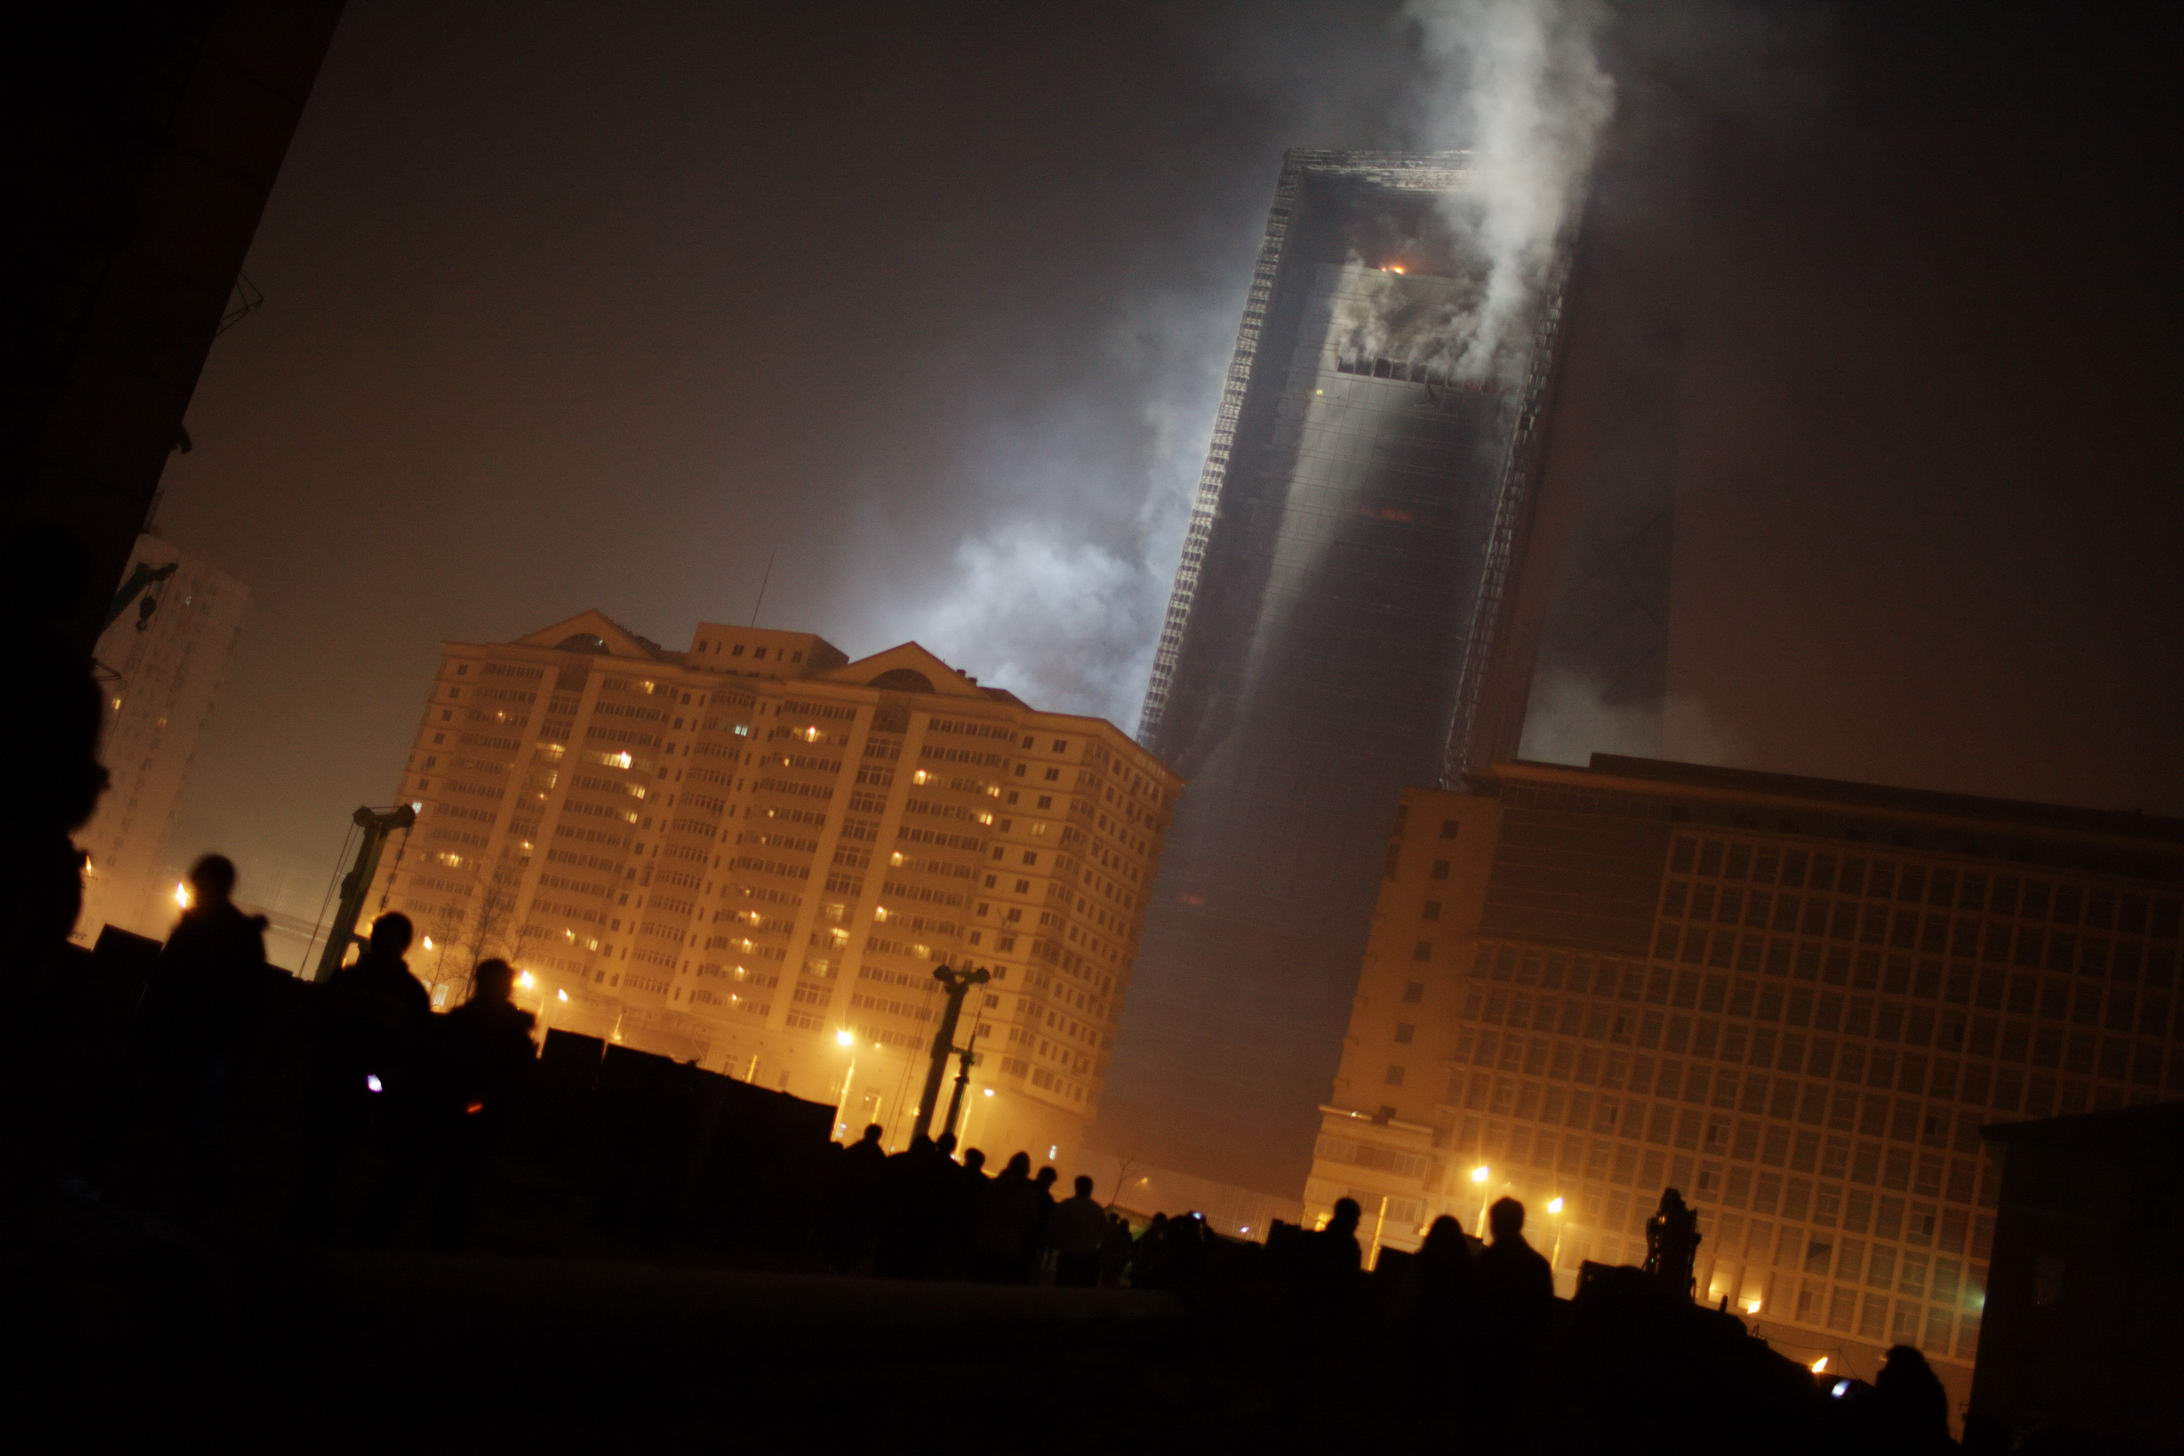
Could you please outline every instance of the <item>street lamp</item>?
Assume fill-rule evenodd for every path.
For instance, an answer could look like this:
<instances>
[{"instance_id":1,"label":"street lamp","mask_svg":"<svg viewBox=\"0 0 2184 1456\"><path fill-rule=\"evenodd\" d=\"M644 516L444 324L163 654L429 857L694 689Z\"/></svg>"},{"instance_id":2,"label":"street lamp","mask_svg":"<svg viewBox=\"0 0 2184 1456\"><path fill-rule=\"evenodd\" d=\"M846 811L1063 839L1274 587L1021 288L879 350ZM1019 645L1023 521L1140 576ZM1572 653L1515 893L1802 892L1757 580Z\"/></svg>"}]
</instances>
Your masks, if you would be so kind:
<instances>
[{"instance_id":1,"label":"street lamp","mask_svg":"<svg viewBox=\"0 0 2184 1456\"><path fill-rule=\"evenodd\" d=\"M973 1112L966 1112L964 1119L964 1127L962 1135L962 1143L965 1148L969 1147L971 1143L970 1128L973 1121L973 1113L977 1107L984 1105L985 1099L992 1099L995 1095L994 1089L990 1088L981 1089L981 1098L979 1102L972 1104Z\"/></svg>"},{"instance_id":2,"label":"street lamp","mask_svg":"<svg viewBox=\"0 0 2184 1456\"><path fill-rule=\"evenodd\" d=\"M1490 1167L1482 1164L1474 1167L1469 1175L1472 1182L1481 1186L1481 1204L1475 1227L1478 1237L1483 1244L1485 1240L1487 1211L1489 1192L1486 1186L1491 1175Z\"/></svg>"},{"instance_id":3,"label":"street lamp","mask_svg":"<svg viewBox=\"0 0 2184 1456\"><path fill-rule=\"evenodd\" d=\"M834 1038L838 1047L849 1050L851 1054L838 1099L836 1134L846 1134L846 1125L848 1102L856 1068L855 1037L853 1032L845 1028L837 1031Z\"/></svg>"},{"instance_id":4,"label":"street lamp","mask_svg":"<svg viewBox=\"0 0 2184 1456\"><path fill-rule=\"evenodd\" d=\"M1555 1235L1549 1260L1551 1275L1558 1270L1559 1252L1563 1236L1564 1224L1561 1218L1565 1207L1565 1200L1559 1195L1550 1199L1546 1206L1546 1213L1556 1218Z\"/></svg>"}]
</instances>

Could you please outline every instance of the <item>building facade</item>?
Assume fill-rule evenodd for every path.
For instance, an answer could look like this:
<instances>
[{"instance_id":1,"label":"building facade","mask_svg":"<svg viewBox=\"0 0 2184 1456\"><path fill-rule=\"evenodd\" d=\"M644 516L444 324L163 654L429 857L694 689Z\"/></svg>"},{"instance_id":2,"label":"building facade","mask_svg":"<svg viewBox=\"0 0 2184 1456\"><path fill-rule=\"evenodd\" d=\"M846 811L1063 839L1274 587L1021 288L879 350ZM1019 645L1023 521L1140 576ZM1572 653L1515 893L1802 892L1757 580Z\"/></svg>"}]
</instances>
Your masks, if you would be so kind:
<instances>
[{"instance_id":1,"label":"building facade","mask_svg":"<svg viewBox=\"0 0 2184 1456\"><path fill-rule=\"evenodd\" d=\"M1701 1210L1696 1297L1737 1307L1783 1352L1870 1379L1889 1344L1919 1346L1962 1404L1979 1339L1999 1184L1980 1132L1988 1123L2150 1103L2184 1094L2184 1052L2174 1011L2184 890L2184 824L2115 814L1597 755L1589 768L1506 761L1466 792L1414 789L1403 794L1358 989L1304 1199L1309 1220L1346 1194L1384 1218L1383 1243L1412 1247L1424 1222L1450 1212L1472 1230L1489 1200L1508 1194L1526 1203L1534 1245L1553 1254L1565 1293L1581 1259L1633 1264L1643 1257L1643 1222L1667 1186Z\"/></svg>"},{"instance_id":2,"label":"building facade","mask_svg":"<svg viewBox=\"0 0 2184 1456\"><path fill-rule=\"evenodd\" d=\"M130 559L130 569L174 569L135 598L98 640L94 667L105 699L100 751L110 779L93 818L75 838L87 855L83 903L74 938L91 945L106 924L163 940L180 910L173 893L196 850L170 851L170 832L196 750L241 630L248 590L231 576L155 537L141 536Z\"/></svg>"},{"instance_id":3,"label":"building facade","mask_svg":"<svg viewBox=\"0 0 2184 1456\"><path fill-rule=\"evenodd\" d=\"M1459 216L1469 175L1466 155L1291 152L1280 178L1186 536L1145 703L1141 740L1188 781L1167 852L1124 1036L1106 1140L1113 1149L1263 1188L1293 1188L1310 1150L1311 1088L1324 1085L1371 905L1387 806L1405 784L1437 780L1459 728L1466 647L1506 571L1521 441L1531 438L1559 308L1548 299L1529 344L1482 356L1474 335L1482 272Z\"/></svg>"},{"instance_id":4,"label":"building facade","mask_svg":"<svg viewBox=\"0 0 2184 1456\"><path fill-rule=\"evenodd\" d=\"M424 808L369 904L407 911L430 941L411 960L441 1005L459 999L475 958L500 954L530 975L522 996L544 1019L839 1106L845 1127L881 1121L894 1145L908 1138L943 995L933 975L940 965L988 967L993 978L965 1001L961 1035L976 1051L965 1132L990 1150L1076 1155L1097 1102L1177 779L1109 723L1037 710L907 644L855 662L814 634L702 624L688 651L672 652L590 612L509 643L448 643L400 792Z\"/></svg>"}]
</instances>

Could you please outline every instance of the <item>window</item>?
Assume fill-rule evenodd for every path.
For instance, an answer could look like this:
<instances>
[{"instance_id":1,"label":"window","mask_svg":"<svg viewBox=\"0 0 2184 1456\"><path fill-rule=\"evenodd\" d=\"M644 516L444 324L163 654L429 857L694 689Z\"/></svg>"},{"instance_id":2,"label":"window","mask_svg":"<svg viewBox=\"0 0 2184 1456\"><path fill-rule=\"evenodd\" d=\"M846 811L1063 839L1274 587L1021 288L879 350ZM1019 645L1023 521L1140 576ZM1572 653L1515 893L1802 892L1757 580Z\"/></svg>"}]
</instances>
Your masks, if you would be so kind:
<instances>
[{"instance_id":1,"label":"window","mask_svg":"<svg viewBox=\"0 0 2184 1456\"><path fill-rule=\"evenodd\" d=\"M1058 781L1060 776L1060 772L1058 768L1050 767L1044 771L1044 777L1046 781Z\"/></svg>"},{"instance_id":2,"label":"window","mask_svg":"<svg viewBox=\"0 0 2184 1456\"><path fill-rule=\"evenodd\" d=\"M1404 1078L1404 1067L1392 1065L1387 1068L1385 1076L1386 1085L1393 1086L1402 1086Z\"/></svg>"},{"instance_id":3,"label":"window","mask_svg":"<svg viewBox=\"0 0 2184 1456\"><path fill-rule=\"evenodd\" d=\"M1428 941L1419 941L1414 944L1413 961L1424 962L1431 960L1432 950L1432 943Z\"/></svg>"},{"instance_id":4,"label":"window","mask_svg":"<svg viewBox=\"0 0 2184 1456\"><path fill-rule=\"evenodd\" d=\"M1425 902L1422 914L1423 919L1429 921L1436 921L1440 918L1441 906L1438 901L1429 900Z\"/></svg>"},{"instance_id":5,"label":"window","mask_svg":"<svg viewBox=\"0 0 2184 1456\"><path fill-rule=\"evenodd\" d=\"M1404 1004L1417 1004L1422 1002L1424 990L1423 983L1411 982L1406 984L1403 996Z\"/></svg>"},{"instance_id":6,"label":"window","mask_svg":"<svg viewBox=\"0 0 2184 1456\"><path fill-rule=\"evenodd\" d=\"M1442 820L1439 832L1439 838L1444 841L1456 839L1458 828L1458 821L1452 818Z\"/></svg>"},{"instance_id":7,"label":"window","mask_svg":"<svg viewBox=\"0 0 2184 1456\"><path fill-rule=\"evenodd\" d=\"M1432 862L1431 878L1438 881L1444 881L1449 877L1450 862L1446 860L1436 860Z\"/></svg>"}]
</instances>

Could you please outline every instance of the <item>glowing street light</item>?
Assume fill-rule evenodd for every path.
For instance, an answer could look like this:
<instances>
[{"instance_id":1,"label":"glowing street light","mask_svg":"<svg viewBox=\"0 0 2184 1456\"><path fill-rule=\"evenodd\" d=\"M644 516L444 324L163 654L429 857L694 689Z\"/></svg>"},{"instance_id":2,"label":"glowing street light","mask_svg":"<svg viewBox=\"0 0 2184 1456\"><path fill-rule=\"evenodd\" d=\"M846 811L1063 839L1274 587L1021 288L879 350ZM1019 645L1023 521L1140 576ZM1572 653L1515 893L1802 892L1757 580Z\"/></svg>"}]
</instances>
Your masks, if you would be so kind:
<instances>
[{"instance_id":1,"label":"glowing street light","mask_svg":"<svg viewBox=\"0 0 2184 1456\"><path fill-rule=\"evenodd\" d=\"M1565 1210L1565 1199L1557 1194L1546 1205L1546 1213L1556 1218L1555 1236L1549 1260L1551 1274L1557 1269L1559 1261L1559 1252L1563 1235L1564 1225L1560 1217Z\"/></svg>"},{"instance_id":2,"label":"glowing street light","mask_svg":"<svg viewBox=\"0 0 2184 1456\"><path fill-rule=\"evenodd\" d=\"M526 970L519 973L516 981L517 987L528 990L536 987L536 979L532 972Z\"/></svg>"},{"instance_id":3,"label":"glowing street light","mask_svg":"<svg viewBox=\"0 0 2184 1456\"><path fill-rule=\"evenodd\" d=\"M850 1029L844 1028L837 1031L834 1038L837 1046L850 1052L850 1056L838 1101L835 1133L846 1137L849 1100L856 1068L856 1037Z\"/></svg>"},{"instance_id":4,"label":"glowing street light","mask_svg":"<svg viewBox=\"0 0 2184 1456\"><path fill-rule=\"evenodd\" d=\"M1810 1368L1811 1372L1816 1375L1825 1373L1831 1361L1827 1355L1821 1355L1811 1363Z\"/></svg>"},{"instance_id":5,"label":"glowing street light","mask_svg":"<svg viewBox=\"0 0 2184 1456\"><path fill-rule=\"evenodd\" d=\"M193 896L187 882L177 882L173 894L173 898L179 909L186 912L193 906Z\"/></svg>"},{"instance_id":6,"label":"glowing street light","mask_svg":"<svg viewBox=\"0 0 2184 1456\"><path fill-rule=\"evenodd\" d=\"M561 990L557 990L556 994L558 1001L565 1004L570 1000L565 989Z\"/></svg>"},{"instance_id":7,"label":"glowing street light","mask_svg":"<svg viewBox=\"0 0 2184 1456\"><path fill-rule=\"evenodd\" d=\"M1476 1183L1485 1183L1490 1176L1490 1168L1484 1165L1479 1165L1472 1169L1470 1175L1471 1180Z\"/></svg>"}]
</instances>

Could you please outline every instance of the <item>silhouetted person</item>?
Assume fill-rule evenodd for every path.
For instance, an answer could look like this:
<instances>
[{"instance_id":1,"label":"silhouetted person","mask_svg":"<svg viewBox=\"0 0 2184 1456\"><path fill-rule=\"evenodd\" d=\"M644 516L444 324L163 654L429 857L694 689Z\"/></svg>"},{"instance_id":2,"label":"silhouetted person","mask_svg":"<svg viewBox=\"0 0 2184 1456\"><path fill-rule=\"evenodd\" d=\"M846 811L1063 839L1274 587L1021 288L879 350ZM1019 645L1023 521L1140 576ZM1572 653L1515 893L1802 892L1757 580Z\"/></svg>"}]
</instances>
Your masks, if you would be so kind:
<instances>
[{"instance_id":1,"label":"silhouetted person","mask_svg":"<svg viewBox=\"0 0 2184 1456\"><path fill-rule=\"evenodd\" d=\"M1534 1358L1554 1297L1552 1270L1547 1261L1523 1239L1524 1205L1506 1196L1493 1203L1487 1212L1491 1240L1477 1257L1475 1265L1479 1313L1471 1363L1479 1429L1484 1449L1495 1449L1518 1420L1519 1387Z\"/></svg>"},{"instance_id":2,"label":"silhouetted person","mask_svg":"<svg viewBox=\"0 0 2184 1456\"><path fill-rule=\"evenodd\" d=\"M1059 1178L1058 1171L1051 1165L1042 1166L1032 1181L1033 1195L1033 1222L1024 1252L1024 1281L1038 1283L1048 1261L1050 1222L1057 1204L1053 1189Z\"/></svg>"},{"instance_id":3,"label":"silhouetted person","mask_svg":"<svg viewBox=\"0 0 2184 1456\"><path fill-rule=\"evenodd\" d=\"M139 1017L135 1074L137 1110L160 1144L188 1160L201 1192L213 1177L226 1085L237 1052L251 1026L264 972L264 917L245 915L231 900L237 877L233 863L220 854L200 858L187 875L193 894L153 968Z\"/></svg>"},{"instance_id":4,"label":"silhouetted person","mask_svg":"<svg viewBox=\"0 0 2184 1456\"><path fill-rule=\"evenodd\" d=\"M1325 1226L1301 1239L1295 1252L1292 1272L1294 1296L1299 1311L1318 1336L1343 1330L1351 1319L1362 1267L1362 1252L1356 1235L1362 1212L1354 1198L1337 1198Z\"/></svg>"},{"instance_id":5,"label":"silhouetted person","mask_svg":"<svg viewBox=\"0 0 2184 1456\"><path fill-rule=\"evenodd\" d=\"M428 1153L437 1163L438 1181L433 1208L433 1244L440 1249L459 1249L466 1241L476 1185L490 1156L505 1135L526 1083L535 1069L534 1016L511 1002L517 972L504 960L487 959L473 970L471 996L460 1006L431 1022L427 1047Z\"/></svg>"},{"instance_id":6,"label":"silhouetted person","mask_svg":"<svg viewBox=\"0 0 2184 1456\"><path fill-rule=\"evenodd\" d=\"M1478 1287L1489 1318L1502 1321L1521 1320L1531 1330L1554 1297L1553 1275L1547 1261L1522 1236L1525 1214L1523 1203L1505 1196L1490 1207L1488 1217L1491 1241L1477 1258Z\"/></svg>"},{"instance_id":7,"label":"silhouetted person","mask_svg":"<svg viewBox=\"0 0 2184 1456\"><path fill-rule=\"evenodd\" d=\"M1664 1189L1658 1209L1646 1224L1647 1250L1643 1270L1680 1298L1689 1299L1695 1282L1694 1270L1696 1253L1702 1239L1697 1230L1697 1212L1687 1207L1678 1188Z\"/></svg>"},{"instance_id":8,"label":"silhouetted person","mask_svg":"<svg viewBox=\"0 0 2184 1456\"><path fill-rule=\"evenodd\" d=\"M1129 1284L1134 1289L1166 1289L1166 1267L1168 1252L1165 1234L1168 1217L1164 1212L1157 1211L1152 1214L1146 1227L1134 1240L1129 1263Z\"/></svg>"},{"instance_id":9,"label":"silhouetted person","mask_svg":"<svg viewBox=\"0 0 2184 1456\"><path fill-rule=\"evenodd\" d=\"M859 1140L841 1149L835 1156L829 1196L830 1261L836 1268L846 1270L860 1268L870 1251L880 1217L887 1158L881 1141L885 1131L878 1123L866 1126Z\"/></svg>"},{"instance_id":10,"label":"silhouetted person","mask_svg":"<svg viewBox=\"0 0 2184 1456\"><path fill-rule=\"evenodd\" d=\"M1118 1288L1123 1286L1134 1250L1134 1240L1128 1222L1122 1215L1109 1213L1105 1238L1100 1251L1099 1280L1101 1287Z\"/></svg>"},{"instance_id":11,"label":"silhouetted person","mask_svg":"<svg viewBox=\"0 0 2184 1456\"><path fill-rule=\"evenodd\" d=\"M880 1182L882 1210L876 1234L875 1272L885 1277L914 1278L927 1274L936 1242L943 1182L953 1170L928 1134L917 1132L904 1150L885 1159Z\"/></svg>"},{"instance_id":12,"label":"silhouetted person","mask_svg":"<svg viewBox=\"0 0 2184 1456\"><path fill-rule=\"evenodd\" d=\"M1037 1221L1028 1155L1020 1151L1009 1158L1001 1173L986 1182L969 1206L972 1222L967 1269L972 1278L987 1282L1017 1282L1021 1279L1025 1247Z\"/></svg>"},{"instance_id":13,"label":"silhouetted person","mask_svg":"<svg viewBox=\"0 0 2184 1456\"><path fill-rule=\"evenodd\" d=\"M374 920L365 950L357 961L338 970L325 989L319 1045L306 1097L304 1171L293 1223L306 1236L329 1237L335 1187L357 1137L376 1119L390 1123L409 1114L386 1112L387 1105L425 1093L416 1076L430 1010L429 996L401 959L412 941L412 925L406 916L391 911Z\"/></svg>"},{"instance_id":14,"label":"silhouetted person","mask_svg":"<svg viewBox=\"0 0 2184 1456\"><path fill-rule=\"evenodd\" d=\"M181 915L160 954L146 992L142 1019L148 1036L176 1051L212 1063L224 1063L245 1028L264 963L265 917L246 915L231 900L238 877L233 862L217 854L201 857L188 873L193 903Z\"/></svg>"},{"instance_id":15,"label":"silhouetted person","mask_svg":"<svg viewBox=\"0 0 2184 1456\"><path fill-rule=\"evenodd\" d=\"M1060 1287L1091 1288L1101 1283L1102 1255L1107 1245L1109 1224L1106 1213L1093 1198L1094 1179L1081 1174L1074 1179L1074 1196L1055 1205L1047 1226L1047 1239L1055 1254L1055 1282Z\"/></svg>"},{"instance_id":16,"label":"silhouetted person","mask_svg":"<svg viewBox=\"0 0 2184 1456\"><path fill-rule=\"evenodd\" d=\"M1921 1352L1908 1345L1895 1345L1886 1352L1883 1366L1874 1379L1872 1398L1866 1402L1871 1450L1890 1453L1925 1453L1951 1450L1946 1391Z\"/></svg>"}]
</instances>

